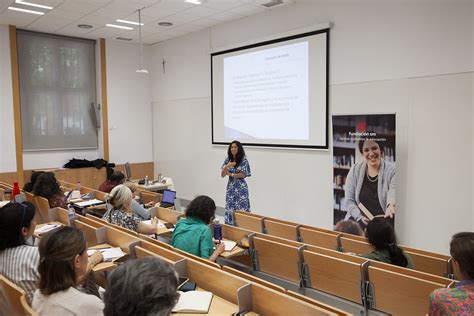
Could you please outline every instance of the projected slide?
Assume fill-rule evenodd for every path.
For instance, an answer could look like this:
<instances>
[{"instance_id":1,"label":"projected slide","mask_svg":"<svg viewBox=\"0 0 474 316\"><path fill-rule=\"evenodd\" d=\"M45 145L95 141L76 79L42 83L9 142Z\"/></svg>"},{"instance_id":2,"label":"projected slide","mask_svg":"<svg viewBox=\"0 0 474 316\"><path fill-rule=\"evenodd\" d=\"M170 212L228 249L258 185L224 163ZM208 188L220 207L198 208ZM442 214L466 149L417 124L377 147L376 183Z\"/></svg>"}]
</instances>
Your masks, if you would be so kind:
<instances>
[{"instance_id":1,"label":"projected slide","mask_svg":"<svg viewBox=\"0 0 474 316\"><path fill-rule=\"evenodd\" d=\"M225 137L240 139L296 139L309 140L308 75L308 42L303 42L230 57L224 58L224 113Z\"/></svg>"},{"instance_id":2,"label":"projected slide","mask_svg":"<svg viewBox=\"0 0 474 316\"><path fill-rule=\"evenodd\" d=\"M276 39L221 51L211 54L212 94L212 144L227 144L234 140L238 140L248 146L282 147L316 149L328 149L328 102L327 98L328 84L328 40L329 28Z\"/></svg>"}]
</instances>

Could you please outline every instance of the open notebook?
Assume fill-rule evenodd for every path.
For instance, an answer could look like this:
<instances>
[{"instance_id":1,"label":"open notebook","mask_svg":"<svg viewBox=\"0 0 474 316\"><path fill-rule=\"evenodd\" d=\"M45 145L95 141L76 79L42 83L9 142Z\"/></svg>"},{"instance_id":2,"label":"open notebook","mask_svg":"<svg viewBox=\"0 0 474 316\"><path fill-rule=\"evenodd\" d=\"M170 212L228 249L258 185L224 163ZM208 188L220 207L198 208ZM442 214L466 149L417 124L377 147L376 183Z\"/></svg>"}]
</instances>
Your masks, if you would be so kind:
<instances>
[{"instance_id":1,"label":"open notebook","mask_svg":"<svg viewBox=\"0 0 474 316\"><path fill-rule=\"evenodd\" d=\"M177 313L204 313L202 314L208 313L210 306L212 300L213 294L212 292L200 291L191 291L185 292L177 291L180 295L178 302L173 309L172 312Z\"/></svg>"}]
</instances>

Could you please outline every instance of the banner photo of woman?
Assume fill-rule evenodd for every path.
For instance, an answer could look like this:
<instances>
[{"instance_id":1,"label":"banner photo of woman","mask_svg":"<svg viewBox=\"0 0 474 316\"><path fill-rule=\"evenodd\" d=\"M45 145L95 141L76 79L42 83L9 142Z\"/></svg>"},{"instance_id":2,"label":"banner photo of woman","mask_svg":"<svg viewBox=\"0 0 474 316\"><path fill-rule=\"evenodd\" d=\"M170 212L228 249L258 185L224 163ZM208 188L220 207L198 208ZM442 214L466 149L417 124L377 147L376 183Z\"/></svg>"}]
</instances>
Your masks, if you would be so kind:
<instances>
[{"instance_id":1,"label":"banner photo of woman","mask_svg":"<svg viewBox=\"0 0 474 316\"><path fill-rule=\"evenodd\" d=\"M334 224L336 229L349 221L356 222L363 230L372 219L378 217L387 218L393 225L396 211L395 198L396 183L395 178L396 169L395 160L395 138L396 114L368 114L366 115L332 115L333 133L333 200Z\"/></svg>"}]
</instances>

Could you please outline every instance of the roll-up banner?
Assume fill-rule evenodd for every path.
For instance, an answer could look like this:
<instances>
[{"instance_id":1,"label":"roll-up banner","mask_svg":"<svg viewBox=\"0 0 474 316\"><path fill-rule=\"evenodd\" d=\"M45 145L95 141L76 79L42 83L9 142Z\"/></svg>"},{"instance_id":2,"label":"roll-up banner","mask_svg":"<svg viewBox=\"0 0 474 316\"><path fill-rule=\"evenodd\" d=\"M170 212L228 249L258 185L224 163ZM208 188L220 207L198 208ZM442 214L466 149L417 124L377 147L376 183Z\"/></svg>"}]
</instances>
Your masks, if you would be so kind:
<instances>
[{"instance_id":1,"label":"roll-up banner","mask_svg":"<svg viewBox=\"0 0 474 316\"><path fill-rule=\"evenodd\" d=\"M341 220L355 220L363 229L374 217L384 217L395 218L395 188L396 134L396 114L367 114L365 115L332 115L333 137L333 210L335 227Z\"/></svg>"}]
</instances>

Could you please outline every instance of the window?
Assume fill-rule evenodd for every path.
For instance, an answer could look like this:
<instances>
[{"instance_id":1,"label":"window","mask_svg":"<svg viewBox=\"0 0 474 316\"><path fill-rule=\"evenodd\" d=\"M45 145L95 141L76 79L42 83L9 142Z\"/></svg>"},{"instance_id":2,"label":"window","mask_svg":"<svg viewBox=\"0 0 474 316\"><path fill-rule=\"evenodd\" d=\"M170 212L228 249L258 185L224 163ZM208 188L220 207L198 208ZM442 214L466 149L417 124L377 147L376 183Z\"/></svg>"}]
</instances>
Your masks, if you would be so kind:
<instances>
[{"instance_id":1,"label":"window","mask_svg":"<svg viewBox=\"0 0 474 316\"><path fill-rule=\"evenodd\" d=\"M20 94L23 147L24 151L56 150L98 148L98 141L94 104L96 100L95 91L95 41L91 40L72 38L47 34L18 30L17 35L18 55L20 86Z\"/></svg>"}]
</instances>

